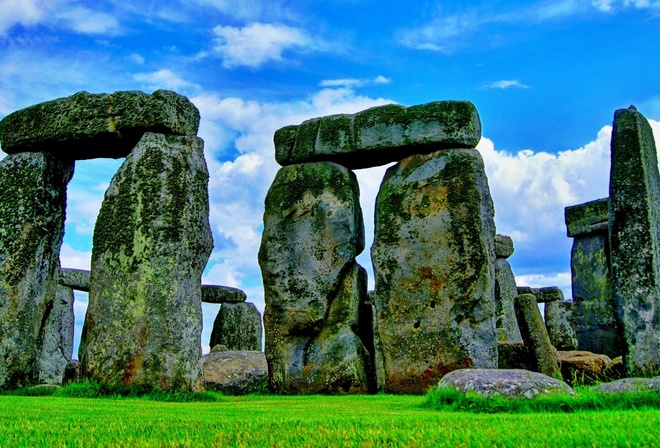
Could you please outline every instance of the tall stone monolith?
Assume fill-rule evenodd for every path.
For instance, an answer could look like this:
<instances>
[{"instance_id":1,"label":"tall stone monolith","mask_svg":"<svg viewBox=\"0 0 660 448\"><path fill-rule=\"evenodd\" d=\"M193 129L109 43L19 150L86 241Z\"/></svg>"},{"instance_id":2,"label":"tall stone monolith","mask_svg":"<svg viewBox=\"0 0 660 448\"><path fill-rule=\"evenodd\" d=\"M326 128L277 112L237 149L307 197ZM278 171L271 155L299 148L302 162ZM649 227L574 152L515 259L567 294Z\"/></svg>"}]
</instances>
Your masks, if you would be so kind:
<instances>
[{"instance_id":1,"label":"tall stone monolith","mask_svg":"<svg viewBox=\"0 0 660 448\"><path fill-rule=\"evenodd\" d=\"M261 315L253 303L245 302L240 303L224 303L222 304L214 322L210 338L210 348L218 344L225 346L227 350L234 351L240 351L244 350L253 351L262 351L262 328Z\"/></svg>"},{"instance_id":2,"label":"tall stone monolith","mask_svg":"<svg viewBox=\"0 0 660 448\"><path fill-rule=\"evenodd\" d=\"M146 133L115 175L106 193L94 231L89 302L79 353L83 376L100 382L133 386L158 386L165 390L198 390L201 386L201 275L212 249L207 186L208 174L203 154L203 141L196 137Z\"/></svg>"},{"instance_id":3,"label":"tall stone monolith","mask_svg":"<svg viewBox=\"0 0 660 448\"><path fill-rule=\"evenodd\" d=\"M354 260L364 247L364 233L357 180L354 174L345 167L329 162L293 164L280 169L268 192L265 202L264 225L259 260L264 282L266 308L264 315L266 342L265 348L269 369L271 390L281 393L300 393L339 392L365 393L373 390L372 356L359 336L361 332L360 306L366 301L366 273Z\"/></svg>"},{"instance_id":4,"label":"tall stone monolith","mask_svg":"<svg viewBox=\"0 0 660 448\"><path fill-rule=\"evenodd\" d=\"M527 360L531 365L531 369L537 372L556 378L561 378L560 363L556 350L552 345L537 303L535 296L531 294L521 294L516 297L515 302L516 315L527 354Z\"/></svg>"},{"instance_id":5,"label":"tall stone monolith","mask_svg":"<svg viewBox=\"0 0 660 448\"><path fill-rule=\"evenodd\" d=\"M481 156L475 149L447 149L424 155L410 156L387 170L377 197L375 238L371 252L376 279L375 302L386 377L385 390L397 393L423 393L449 371L468 367L497 368L494 289L495 280L494 211Z\"/></svg>"},{"instance_id":6,"label":"tall stone monolith","mask_svg":"<svg viewBox=\"0 0 660 448\"><path fill-rule=\"evenodd\" d=\"M39 365L38 382L42 384L61 384L67 365L71 362L73 349L75 320L73 307L74 303L74 294L71 288L58 285L53 305L45 319L43 335L41 342L41 352L38 364Z\"/></svg>"},{"instance_id":7,"label":"tall stone monolith","mask_svg":"<svg viewBox=\"0 0 660 448\"><path fill-rule=\"evenodd\" d=\"M578 342L575 328L574 309L574 303L571 301L552 301L545 303L544 312L545 323L550 341L555 348L560 351L572 351L577 350Z\"/></svg>"},{"instance_id":8,"label":"tall stone monolith","mask_svg":"<svg viewBox=\"0 0 660 448\"><path fill-rule=\"evenodd\" d=\"M622 328L624 347L624 362L628 376L651 375L660 373L660 178L655 144L651 127L645 117L632 107L628 109L620 109L615 112L611 143L610 197L609 222L610 260L613 296L619 321Z\"/></svg>"},{"instance_id":9,"label":"tall stone monolith","mask_svg":"<svg viewBox=\"0 0 660 448\"><path fill-rule=\"evenodd\" d=\"M0 389L25 386L39 381L39 361L42 343L46 329L44 323L54 305L59 276L59 252L63 235L66 198L66 187L73 173L73 162L64 161L45 153L33 152L10 155L0 161Z\"/></svg>"},{"instance_id":10,"label":"tall stone monolith","mask_svg":"<svg viewBox=\"0 0 660 448\"><path fill-rule=\"evenodd\" d=\"M498 338L503 339L503 341L522 342L522 340L515 313L514 302L517 295L517 287L515 277L511 267L507 260L512 255L514 251L513 241L510 237L502 235L495 235L495 252L496 256L495 265L495 296Z\"/></svg>"}]
</instances>

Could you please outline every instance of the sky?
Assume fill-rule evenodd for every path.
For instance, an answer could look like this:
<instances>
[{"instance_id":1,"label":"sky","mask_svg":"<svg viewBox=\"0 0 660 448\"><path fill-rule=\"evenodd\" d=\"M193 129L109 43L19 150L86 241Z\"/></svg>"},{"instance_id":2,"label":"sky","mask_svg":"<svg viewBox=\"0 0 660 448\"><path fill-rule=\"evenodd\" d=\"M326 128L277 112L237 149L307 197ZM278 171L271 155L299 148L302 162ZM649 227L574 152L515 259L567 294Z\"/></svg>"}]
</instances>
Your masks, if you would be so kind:
<instances>
[{"instance_id":1,"label":"sky","mask_svg":"<svg viewBox=\"0 0 660 448\"><path fill-rule=\"evenodd\" d=\"M565 236L564 207L608 196L611 121L615 110L633 105L649 120L660 142L660 83L658 79L660 32L660 0L402 1L378 0L131 0L76 1L72 0L0 0L0 117L27 106L79 92L106 93L122 90L170 89L187 96L201 111L199 135L205 142L205 155L210 174L209 191L214 249L203 276L203 283L239 287L263 311L263 289L257 260L266 192L277 171L272 140L275 129L311 118L340 113L354 113L367 108L392 103L409 106L441 100L469 100L477 106L484 131L478 147L484 159L495 208L497 232L513 237L516 251L510 260L519 285L561 287L570 300L570 239ZM69 185L65 235L60 258L63 267L89 269L94 224L105 190L122 160L101 159L77 162L75 176ZM373 236L374 201L386 167L358 171L368 247L357 260L368 269L373 287L369 249ZM218 305L205 305L202 345L205 352ZM76 339L80 334L88 297L85 293L75 293Z\"/></svg>"}]
</instances>

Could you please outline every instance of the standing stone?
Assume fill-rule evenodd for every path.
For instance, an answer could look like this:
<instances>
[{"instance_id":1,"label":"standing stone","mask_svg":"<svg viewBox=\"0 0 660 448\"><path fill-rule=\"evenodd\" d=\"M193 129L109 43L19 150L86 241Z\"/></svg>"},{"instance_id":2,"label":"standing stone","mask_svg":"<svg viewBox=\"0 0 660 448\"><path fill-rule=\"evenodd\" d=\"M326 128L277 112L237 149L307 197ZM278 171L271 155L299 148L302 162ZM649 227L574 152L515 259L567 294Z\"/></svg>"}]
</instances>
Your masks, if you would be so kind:
<instances>
[{"instance_id":1,"label":"standing stone","mask_svg":"<svg viewBox=\"0 0 660 448\"><path fill-rule=\"evenodd\" d=\"M226 347L231 351L261 351L262 345L262 332L261 315L253 303L244 303L223 303L214 322L210 338L210 347L220 344Z\"/></svg>"},{"instance_id":2,"label":"standing stone","mask_svg":"<svg viewBox=\"0 0 660 448\"><path fill-rule=\"evenodd\" d=\"M259 257L264 284L266 306L264 316L266 339L265 349L269 368L271 390L282 393L367 392L373 389L371 382L372 357L365 347L374 343L364 343L358 336L361 332L360 307L366 300L366 273L354 260L364 247L364 233L357 180L354 174L344 167L330 162L319 162L286 166L278 172L265 200L264 227Z\"/></svg>"},{"instance_id":3,"label":"standing stone","mask_svg":"<svg viewBox=\"0 0 660 448\"><path fill-rule=\"evenodd\" d=\"M73 289L58 285L52 308L46 318L39 362L39 373L38 380L40 384L61 384L67 365L71 362L73 349L74 329L75 322L73 309L74 299Z\"/></svg>"},{"instance_id":4,"label":"standing stone","mask_svg":"<svg viewBox=\"0 0 660 448\"><path fill-rule=\"evenodd\" d=\"M512 255L514 251L513 242L510 237L501 235L495 235L495 252L496 256L495 267L495 293L496 313L497 319L496 324L498 335L502 336L503 341L522 342L522 338L519 330L514 307L514 300L517 295L517 288L515 278L510 265L506 259Z\"/></svg>"},{"instance_id":5,"label":"standing stone","mask_svg":"<svg viewBox=\"0 0 660 448\"><path fill-rule=\"evenodd\" d=\"M387 170L377 198L375 238L371 253L376 279L375 305L377 309L379 336L383 352L387 391L397 393L424 393L446 373L459 368L497 368L494 290L494 211L481 156L476 150L448 149L425 155L409 157Z\"/></svg>"},{"instance_id":6,"label":"standing stone","mask_svg":"<svg viewBox=\"0 0 660 448\"><path fill-rule=\"evenodd\" d=\"M54 306L59 270L59 252L63 235L67 185L73 173L73 163L63 161L45 153L23 153L5 157L0 163L0 389L25 386L38 381L38 362L44 337L44 321Z\"/></svg>"},{"instance_id":7,"label":"standing stone","mask_svg":"<svg viewBox=\"0 0 660 448\"><path fill-rule=\"evenodd\" d=\"M106 193L94 231L89 302L80 348L81 369L84 376L97 381L114 384L158 386L164 390L199 390L201 383L201 275L212 249L207 188L208 174L203 154L203 141L198 138L146 133L138 145L126 159L114 177Z\"/></svg>"},{"instance_id":8,"label":"standing stone","mask_svg":"<svg viewBox=\"0 0 660 448\"><path fill-rule=\"evenodd\" d=\"M531 365L531 370L559 379L562 378L559 366L559 359L556 351L551 343L534 295L528 294L523 294L516 297L515 302L516 313L521 333L528 355L528 360Z\"/></svg>"},{"instance_id":9,"label":"standing stone","mask_svg":"<svg viewBox=\"0 0 660 448\"><path fill-rule=\"evenodd\" d=\"M546 328L552 345L558 350L565 351L570 351L577 350L578 343L574 320L574 305L572 301L555 301L545 303L544 315Z\"/></svg>"},{"instance_id":10,"label":"standing stone","mask_svg":"<svg viewBox=\"0 0 660 448\"><path fill-rule=\"evenodd\" d=\"M628 376L642 376L660 372L660 178L655 144L651 127L643 115L633 109L620 109L615 113L611 144L610 200L609 230L612 288L618 318L623 330L624 350L624 362Z\"/></svg>"}]
</instances>

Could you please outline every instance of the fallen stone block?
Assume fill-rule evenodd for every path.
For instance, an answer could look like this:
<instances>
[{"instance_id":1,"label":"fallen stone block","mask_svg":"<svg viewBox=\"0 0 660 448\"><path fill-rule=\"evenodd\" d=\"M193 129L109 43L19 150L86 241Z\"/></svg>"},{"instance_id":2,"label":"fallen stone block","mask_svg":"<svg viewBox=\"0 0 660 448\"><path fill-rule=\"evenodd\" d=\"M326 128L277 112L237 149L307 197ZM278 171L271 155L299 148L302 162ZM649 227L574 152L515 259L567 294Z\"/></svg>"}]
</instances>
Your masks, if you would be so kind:
<instances>
[{"instance_id":1,"label":"fallen stone block","mask_svg":"<svg viewBox=\"0 0 660 448\"><path fill-rule=\"evenodd\" d=\"M614 361L606 355L593 353L586 351L563 351L559 350L558 354L561 364L561 370L564 380L569 384L592 384L606 379L605 373L607 369Z\"/></svg>"},{"instance_id":2,"label":"fallen stone block","mask_svg":"<svg viewBox=\"0 0 660 448\"><path fill-rule=\"evenodd\" d=\"M626 378L611 382L598 385L593 387L592 390L599 393L615 394L624 393L630 393L651 392L660 393L660 377L655 377L653 378Z\"/></svg>"},{"instance_id":3,"label":"fallen stone block","mask_svg":"<svg viewBox=\"0 0 660 448\"><path fill-rule=\"evenodd\" d=\"M561 378L561 374L558 357L555 349L551 343L534 295L528 294L523 294L516 297L515 302L516 315L521 333L528 355L533 370L555 378Z\"/></svg>"},{"instance_id":4,"label":"fallen stone block","mask_svg":"<svg viewBox=\"0 0 660 448\"><path fill-rule=\"evenodd\" d=\"M260 351L225 351L218 346L211 349L210 353L202 357L203 380L205 389L221 392L228 395L243 395L253 393L264 392L268 391L268 369L265 354Z\"/></svg>"}]
</instances>

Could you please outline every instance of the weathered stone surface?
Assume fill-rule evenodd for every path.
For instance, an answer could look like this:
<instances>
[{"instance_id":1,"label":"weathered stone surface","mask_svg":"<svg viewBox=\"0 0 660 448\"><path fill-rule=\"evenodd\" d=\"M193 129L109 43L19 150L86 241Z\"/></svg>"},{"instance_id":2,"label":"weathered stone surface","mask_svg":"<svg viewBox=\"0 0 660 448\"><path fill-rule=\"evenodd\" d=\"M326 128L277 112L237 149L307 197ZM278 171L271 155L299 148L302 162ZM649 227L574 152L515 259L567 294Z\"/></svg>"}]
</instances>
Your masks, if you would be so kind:
<instances>
[{"instance_id":1,"label":"weathered stone surface","mask_svg":"<svg viewBox=\"0 0 660 448\"><path fill-rule=\"evenodd\" d=\"M496 234L494 239L495 245L495 250L496 258L500 258L505 259L509 258L514 252L514 247L512 238L508 236Z\"/></svg>"},{"instance_id":2,"label":"weathered stone surface","mask_svg":"<svg viewBox=\"0 0 660 448\"><path fill-rule=\"evenodd\" d=\"M533 288L524 286L522 287L517 287L517 291L519 295L524 294L531 294L535 296L537 303L545 303L555 301L564 301L564 296L562 290L555 286L538 288Z\"/></svg>"},{"instance_id":3,"label":"weathered stone surface","mask_svg":"<svg viewBox=\"0 0 660 448\"><path fill-rule=\"evenodd\" d=\"M627 393L652 392L660 393L660 377L653 378L626 378L611 382L598 385L593 387L592 390L596 392L612 394Z\"/></svg>"},{"instance_id":4,"label":"weathered stone surface","mask_svg":"<svg viewBox=\"0 0 660 448\"><path fill-rule=\"evenodd\" d=\"M497 258L495 262L495 293L496 315L496 326L503 334L505 340L516 342L522 342L522 339L515 313L514 302L517 295L517 289L513 272L509 263L504 258Z\"/></svg>"},{"instance_id":5,"label":"weathered stone surface","mask_svg":"<svg viewBox=\"0 0 660 448\"><path fill-rule=\"evenodd\" d=\"M199 138L147 133L115 175L106 193L94 230L89 303L79 352L83 375L94 380L114 384L159 386L164 390L198 390L201 386L201 275L212 249L212 240L208 217L208 174L203 154L203 142Z\"/></svg>"},{"instance_id":6,"label":"weathered stone surface","mask_svg":"<svg viewBox=\"0 0 660 448\"><path fill-rule=\"evenodd\" d=\"M498 369L518 369L529 370L531 367L528 357L527 350L522 342L517 342L506 341L502 342L498 342L496 346L498 353Z\"/></svg>"},{"instance_id":7,"label":"weathered stone surface","mask_svg":"<svg viewBox=\"0 0 660 448\"><path fill-rule=\"evenodd\" d=\"M387 391L398 393L423 393L449 371L467 367L497 368L494 289L494 237L493 206L481 157L477 151L449 149L422 156L411 156L388 170L381 185L377 200L375 238L371 253L376 279L375 303L378 315L378 329L383 352Z\"/></svg>"},{"instance_id":8,"label":"weathered stone surface","mask_svg":"<svg viewBox=\"0 0 660 448\"><path fill-rule=\"evenodd\" d=\"M196 135L199 123L199 110L186 98L171 91L159 90L150 95L137 91L119 91L112 94L93 94L83 91L68 97L37 104L10 114L0 121L0 143L4 152L13 153L32 151L46 151L67 159L86 159L104 157L118 158L126 156L135 146L145 132L178 135Z\"/></svg>"},{"instance_id":9,"label":"weathered stone surface","mask_svg":"<svg viewBox=\"0 0 660 448\"><path fill-rule=\"evenodd\" d=\"M586 351L558 351L558 355L561 363L561 371L564 379L567 383L572 384L576 381L580 384L588 384L603 380L607 367L612 364L612 360L606 355L596 354Z\"/></svg>"},{"instance_id":10,"label":"weathered stone surface","mask_svg":"<svg viewBox=\"0 0 660 448\"><path fill-rule=\"evenodd\" d=\"M444 376L438 385L439 388L451 388L463 393L474 392L485 397L501 396L511 398L517 398L530 399L538 396L563 394L570 395L576 395L575 391L564 382L546 375L521 369L504 370L496 369L462 369L451 372Z\"/></svg>"},{"instance_id":11,"label":"weathered stone surface","mask_svg":"<svg viewBox=\"0 0 660 448\"><path fill-rule=\"evenodd\" d=\"M610 243L610 263L613 295L618 319L622 326L625 365L629 376L644 376L660 371L660 177L655 144L651 127L642 114L633 109L619 109L615 113L611 144L610 205L609 239Z\"/></svg>"},{"instance_id":12,"label":"weathered stone surface","mask_svg":"<svg viewBox=\"0 0 660 448\"><path fill-rule=\"evenodd\" d=\"M202 285L202 302L215 304L230 303L238 303L245 302L247 299L245 292L239 289L230 287L213 285Z\"/></svg>"},{"instance_id":13,"label":"weathered stone surface","mask_svg":"<svg viewBox=\"0 0 660 448\"><path fill-rule=\"evenodd\" d=\"M59 284L72 289L80 291L88 292L90 284L90 271L85 270L62 268L59 275Z\"/></svg>"},{"instance_id":14,"label":"weathered stone surface","mask_svg":"<svg viewBox=\"0 0 660 448\"><path fill-rule=\"evenodd\" d=\"M220 344L226 346L228 350L239 351L249 350L254 351L261 351L262 347L262 329L261 316L254 303L226 303L222 304L214 322L210 338L210 347Z\"/></svg>"},{"instance_id":15,"label":"weathered stone surface","mask_svg":"<svg viewBox=\"0 0 660 448\"><path fill-rule=\"evenodd\" d=\"M566 351L577 350L578 343L574 319L574 305L572 301L553 301L545 303L544 315L546 328L552 345L558 350Z\"/></svg>"},{"instance_id":16,"label":"weathered stone surface","mask_svg":"<svg viewBox=\"0 0 660 448\"><path fill-rule=\"evenodd\" d=\"M551 343L544 323L540 313L536 299L532 294L523 294L516 297L515 302L516 315L523 340L528 353L529 360L532 365L530 369L555 378L561 378L561 374L559 366L559 360L555 349Z\"/></svg>"},{"instance_id":17,"label":"weathered stone surface","mask_svg":"<svg viewBox=\"0 0 660 448\"><path fill-rule=\"evenodd\" d=\"M286 166L278 172L265 200L264 227L259 257L264 284L266 306L264 316L267 356L272 390L283 393L308 392L365 392L371 389L370 372L372 360L359 336L361 332L360 308L366 301L366 272L355 263L355 257L364 249L364 233L357 181L354 174L343 166L328 162ZM343 316L340 322L332 316Z\"/></svg>"},{"instance_id":18,"label":"weathered stone surface","mask_svg":"<svg viewBox=\"0 0 660 448\"><path fill-rule=\"evenodd\" d=\"M371 167L401 160L410 155L430 153L445 148L475 148L481 137L481 122L477 111L472 103L465 101L440 101L406 108L399 105L389 105L372 108L352 115L335 115L308 120L297 126L288 126L276 131L274 139L277 163L284 166L303 162L332 161L353 169Z\"/></svg>"},{"instance_id":19,"label":"weathered stone surface","mask_svg":"<svg viewBox=\"0 0 660 448\"><path fill-rule=\"evenodd\" d=\"M565 208L565 221L567 228L567 236L575 238L579 236L588 235L594 233L607 233L609 225L609 198L604 198L582 204L571 206Z\"/></svg>"},{"instance_id":20,"label":"weathered stone surface","mask_svg":"<svg viewBox=\"0 0 660 448\"><path fill-rule=\"evenodd\" d=\"M218 350L214 347L209 354L202 357L203 374L205 390L218 391L228 395L242 395L266 391L268 387L268 371L265 354L260 351L232 351Z\"/></svg>"},{"instance_id":21,"label":"weathered stone surface","mask_svg":"<svg viewBox=\"0 0 660 448\"><path fill-rule=\"evenodd\" d=\"M63 232L66 197L66 187L73 173L73 164L43 153L25 153L7 156L0 162L0 389L25 386L38 381L38 360L41 354L41 342L44 337L44 321L54 304L59 270L59 253Z\"/></svg>"},{"instance_id":22,"label":"weathered stone surface","mask_svg":"<svg viewBox=\"0 0 660 448\"><path fill-rule=\"evenodd\" d=\"M42 384L62 384L66 366L71 362L73 349L74 329L75 322L73 308L74 298L73 289L58 285L52 308L45 318L45 322L41 344L41 355L39 359L39 366L38 381Z\"/></svg>"}]
</instances>

